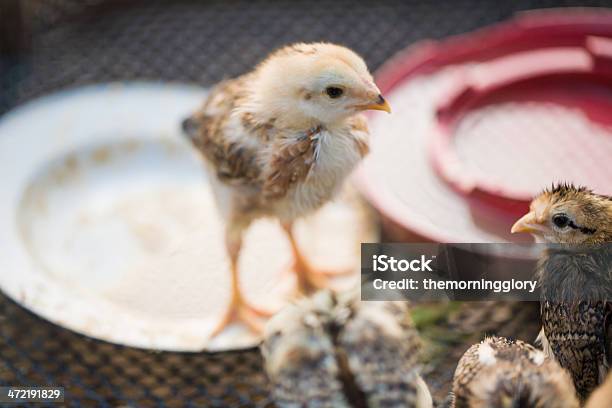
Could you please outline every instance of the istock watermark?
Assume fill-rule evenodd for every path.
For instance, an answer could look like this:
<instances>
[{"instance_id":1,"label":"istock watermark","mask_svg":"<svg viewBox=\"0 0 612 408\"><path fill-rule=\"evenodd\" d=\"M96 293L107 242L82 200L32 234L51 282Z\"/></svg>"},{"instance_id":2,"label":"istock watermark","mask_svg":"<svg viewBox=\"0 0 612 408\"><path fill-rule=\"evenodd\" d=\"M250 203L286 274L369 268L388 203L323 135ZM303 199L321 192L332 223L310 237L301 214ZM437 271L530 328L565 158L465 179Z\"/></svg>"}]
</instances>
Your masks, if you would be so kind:
<instances>
[{"instance_id":1,"label":"istock watermark","mask_svg":"<svg viewBox=\"0 0 612 408\"><path fill-rule=\"evenodd\" d=\"M599 300L608 297L607 293L612 293L612 277L612 263L612 244L604 244L596 247L560 246L541 244L361 244L361 300L464 300L468 301L499 300L539 301L542 285L547 288L547 297L553 296L550 300ZM550 281L554 282L556 274L555 268L564 262L576 269L570 272L576 276L577 285L564 285L557 298L555 292L550 292ZM538 272L538 262L545 258L555 260L548 263L546 274L548 281L542 281L542 271ZM597 282L589 280L598 275L591 270L594 261L603 278L598 278ZM595 285L611 289L593 292L590 288Z\"/></svg>"},{"instance_id":2,"label":"istock watermark","mask_svg":"<svg viewBox=\"0 0 612 408\"><path fill-rule=\"evenodd\" d=\"M372 269L376 272L394 271L395 272L399 271L403 272L408 271L426 271L433 272L430 266L431 262L434 260L435 256L429 259L425 255L421 255L420 259L399 259L399 260L392 256L382 255L373 255Z\"/></svg>"}]
</instances>

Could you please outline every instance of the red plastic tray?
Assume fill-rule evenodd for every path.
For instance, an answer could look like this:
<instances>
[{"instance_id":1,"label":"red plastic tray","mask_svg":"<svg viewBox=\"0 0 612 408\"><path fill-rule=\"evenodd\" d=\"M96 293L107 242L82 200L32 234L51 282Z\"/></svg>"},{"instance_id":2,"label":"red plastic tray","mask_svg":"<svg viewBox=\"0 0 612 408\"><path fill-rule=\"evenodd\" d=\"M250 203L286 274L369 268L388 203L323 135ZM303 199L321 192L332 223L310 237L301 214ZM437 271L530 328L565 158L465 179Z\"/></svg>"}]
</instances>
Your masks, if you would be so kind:
<instances>
[{"instance_id":1,"label":"red plastic tray","mask_svg":"<svg viewBox=\"0 0 612 408\"><path fill-rule=\"evenodd\" d=\"M586 185L602 193L612 193L612 11L571 9L525 13L508 22L439 42L426 42L410 48L390 60L376 75L379 86L388 97L411 81L426 80L443 71L449 79L433 99L427 101L434 113L428 132L426 154L436 175L458 194L450 199L467 200L473 209L476 224L481 217L497 217L508 220L482 227L492 232L498 227L500 237L513 218L526 211L533 196L553 182L568 181ZM401 206L387 202L388 195L373 183L365 165L360 178L366 196L391 220L422 237L442 241L462 236L459 230L446 237L420 228L414 213L401 214ZM374 121L384 121L385 117L376 117Z\"/></svg>"}]
</instances>

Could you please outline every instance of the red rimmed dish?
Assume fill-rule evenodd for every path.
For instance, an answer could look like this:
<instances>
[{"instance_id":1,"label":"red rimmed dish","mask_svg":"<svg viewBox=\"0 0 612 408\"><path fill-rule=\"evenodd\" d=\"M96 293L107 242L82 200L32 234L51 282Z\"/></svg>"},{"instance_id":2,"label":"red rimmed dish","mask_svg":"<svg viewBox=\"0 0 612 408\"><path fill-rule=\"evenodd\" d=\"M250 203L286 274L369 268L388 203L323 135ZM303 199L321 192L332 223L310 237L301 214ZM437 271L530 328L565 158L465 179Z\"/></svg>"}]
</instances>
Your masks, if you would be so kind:
<instances>
[{"instance_id":1,"label":"red rimmed dish","mask_svg":"<svg viewBox=\"0 0 612 408\"><path fill-rule=\"evenodd\" d=\"M502 242L510 240L509 228L513 219L526 210L532 197L553 182L568 181L587 185L602 193L612 193L612 114L612 27L612 12L600 10L564 10L526 13L499 25L439 42L427 42L412 47L390 60L377 74L377 82L394 109L393 118L373 117L370 123L374 137L371 155L357 173L357 181L365 195L383 214L389 237L395 240L427 240L447 242Z\"/></svg>"}]
</instances>

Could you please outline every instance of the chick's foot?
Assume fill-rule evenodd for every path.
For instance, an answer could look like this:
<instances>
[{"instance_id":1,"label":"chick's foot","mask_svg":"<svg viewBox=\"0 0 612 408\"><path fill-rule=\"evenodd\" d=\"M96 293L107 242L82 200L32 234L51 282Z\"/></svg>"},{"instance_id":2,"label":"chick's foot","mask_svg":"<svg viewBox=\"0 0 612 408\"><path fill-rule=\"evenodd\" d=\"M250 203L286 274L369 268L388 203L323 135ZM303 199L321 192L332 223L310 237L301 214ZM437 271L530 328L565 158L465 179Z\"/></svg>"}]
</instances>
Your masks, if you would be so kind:
<instances>
[{"instance_id":1,"label":"chick's foot","mask_svg":"<svg viewBox=\"0 0 612 408\"><path fill-rule=\"evenodd\" d=\"M272 312L258 308L249 304L240 293L237 293L232 296L232 299L224 316L220 321L212 332L210 338L216 337L231 324L236 323L242 323L251 331L257 335L261 335L263 331L263 326L265 319L271 316Z\"/></svg>"}]
</instances>

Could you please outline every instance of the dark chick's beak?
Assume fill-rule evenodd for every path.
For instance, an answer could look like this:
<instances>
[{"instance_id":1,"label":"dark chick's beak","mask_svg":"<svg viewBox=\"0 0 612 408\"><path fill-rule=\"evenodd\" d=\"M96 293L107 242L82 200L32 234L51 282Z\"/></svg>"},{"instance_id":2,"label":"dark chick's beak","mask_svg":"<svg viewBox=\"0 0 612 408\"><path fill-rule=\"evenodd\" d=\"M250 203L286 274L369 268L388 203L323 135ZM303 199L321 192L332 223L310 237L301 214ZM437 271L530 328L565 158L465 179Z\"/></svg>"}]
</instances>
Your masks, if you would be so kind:
<instances>
[{"instance_id":1,"label":"dark chick's beak","mask_svg":"<svg viewBox=\"0 0 612 408\"><path fill-rule=\"evenodd\" d=\"M388 113L391 113L391 108L387 101L386 102L385 98L380 94L379 93L376 99L373 103L363 106L364 109L369 110L377 110L384 111Z\"/></svg>"},{"instance_id":2,"label":"dark chick's beak","mask_svg":"<svg viewBox=\"0 0 612 408\"><path fill-rule=\"evenodd\" d=\"M189 118L184 119L181 124L182 129L185 135L193 142L196 137L198 128L198 124L196 120L192 117L187 117Z\"/></svg>"}]
</instances>

